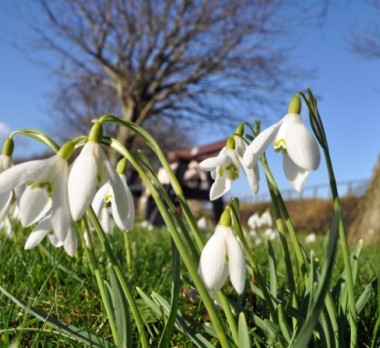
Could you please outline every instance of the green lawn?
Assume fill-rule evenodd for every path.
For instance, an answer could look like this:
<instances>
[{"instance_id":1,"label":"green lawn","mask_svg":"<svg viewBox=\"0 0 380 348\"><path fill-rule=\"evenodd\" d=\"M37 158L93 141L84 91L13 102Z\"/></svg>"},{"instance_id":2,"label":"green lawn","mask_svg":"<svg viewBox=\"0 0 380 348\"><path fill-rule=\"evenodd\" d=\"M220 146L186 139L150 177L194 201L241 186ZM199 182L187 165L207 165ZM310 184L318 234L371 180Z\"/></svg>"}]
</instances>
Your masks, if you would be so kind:
<instances>
[{"instance_id":1,"label":"green lawn","mask_svg":"<svg viewBox=\"0 0 380 348\"><path fill-rule=\"evenodd\" d=\"M80 328L106 340L112 341L111 332L102 312L101 301L95 280L84 251L80 246L75 257L71 258L65 254L63 250L52 247L47 240L40 247L30 251L24 251L23 246L28 232L17 231L15 240L10 240L1 232L0 239L0 253L1 257L0 276L0 286L28 306L38 309L53 316L66 323ZM128 233L132 255L132 264L129 272L126 264L124 240L120 232L111 236L111 242L124 270L136 298L140 298L135 287L141 288L149 296L153 291L166 298L170 298L171 276L171 268L170 239L168 233L164 230L149 231L140 229ZM83 343L78 343L62 335L50 326L29 315L0 292L0 347L8 347L13 342L19 341L21 347L82 347ZM363 292L364 287L374 278L379 269L380 259L380 246L363 247L358 270L358 293ZM374 289L372 295L360 317L359 338L360 346L365 347L369 344L379 313L378 299ZM188 290L186 271L183 270L181 309L183 313L191 315L195 321L203 321L207 320L201 306ZM151 317L148 331L153 339L156 332L162 329L160 322L155 319L141 300L138 301L145 318ZM254 247L258 264L263 271L267 270L268 261L266 257L265 246ZM189 340L177 331L172 340L173 346L186 347L192 346ZM317 255L324 255L324 241L321 236L313 245L307 245L306 250L313 249ZM96 251L101 268L106 276L107 260L99 246ZM280 286L286 287L286 273L280 266L278 270ZM341 258L337 254L336 277L343 268ZM273 241L276 257L281 260L281 250ZM258 312L266 310L258 303L256 308ZM226 285L228 296L236 296ZM157 343L152 340L152 347Z\"/></svg>"}]
</instances>

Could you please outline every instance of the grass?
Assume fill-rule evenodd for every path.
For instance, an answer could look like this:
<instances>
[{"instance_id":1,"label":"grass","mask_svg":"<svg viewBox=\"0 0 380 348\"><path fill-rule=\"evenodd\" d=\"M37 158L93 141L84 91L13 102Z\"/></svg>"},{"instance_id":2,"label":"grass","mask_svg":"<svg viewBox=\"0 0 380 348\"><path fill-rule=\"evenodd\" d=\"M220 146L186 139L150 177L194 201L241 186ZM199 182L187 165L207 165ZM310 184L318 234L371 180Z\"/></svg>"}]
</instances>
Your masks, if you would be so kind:
<instances>
[{"instance_id":1,"label":"grass","mask_svg":"<svg viewBox=\"0 0 380 348\"><path fill-rule=\"evenodd\" d=\"M31 251L23 251L27 231L16 230L15 239L11 240L0 233L0 253L2 260L0 268L0 285L15 297L23 301L29 306L44 311L66 323L87 331L103 339L111 341L112 336L104 315L96 283L83 249L79 248L77 255L73 258L68 257L63 250L52 247L47 240L41 246ZM156 229L152 231L138 229L129 233L132 256L132 265L129 273L125 261L123 235L117 232L111 236L111 242L131 285L136 298L140 298L135 287L141 288L148 296L154 291L167 299L170 299L171 277L170 235L164 230ZM7 347L16 341L22 346L41 347L82 347L83 343L78 343L66 337L42 322L28 315L5 296L0 294L0 347ZM367 284L375 277L380 260L379 246L364 247L360 261L357 282L358 293L362 292ZM359 318L360 325L359 334L359 343L363 348L368 346L379 314L378 293L372 289L373 295ZM207 321L201 306L191 294L185 270L183 270L182 294L180 308L185 314L189 314L197 321ZM145 318L150 317L148 330L152 346L156 345L154 338L162 328L162 323L155 318L143 302L139 300L140 310ZM257 262L263 271L268 272L268 266L264 245L255 248ZM181 333L175 332L172 341L173 346L188 347L193 346ZM313 248L318 256L324 253L324 239L319 236L317 242L307 246L307 250ZM106 278L107 261L99 246L96 246L97 257ZM280 287L286 287L286 273L284 269L278 268ZM341 258L338 254L335 277L343 268ZM281 253L274 242L276 256L280 259ZM227 285L227 292L231 296L237 296L230 292ZM267 309L258 307L257 312Z\"/></svg>"}]
</instances>

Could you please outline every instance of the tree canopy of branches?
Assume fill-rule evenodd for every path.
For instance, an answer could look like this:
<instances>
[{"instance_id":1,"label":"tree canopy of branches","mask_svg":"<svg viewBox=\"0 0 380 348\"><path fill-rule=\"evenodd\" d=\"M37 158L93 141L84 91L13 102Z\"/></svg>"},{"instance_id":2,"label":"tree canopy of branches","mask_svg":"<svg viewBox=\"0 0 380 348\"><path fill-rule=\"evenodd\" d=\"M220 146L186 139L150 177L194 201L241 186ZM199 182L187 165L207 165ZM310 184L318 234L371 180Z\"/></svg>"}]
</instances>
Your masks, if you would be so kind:
<instances>
[{"instance_id":1,"label":"tree canopy of branches","mask_svg":"<svg viewBox=\"0 0 380 348\"><path fill-rule=\"evenodd\" d=\"M120 117L141 124L149 118L165 125L164 119L174 119L186 122L227 122L236 117L228 107L235 103L260 101L270 91L282 90L293 75L287 63L287 52L276 40L287 31L279 19L280 13L293 1L275 0L167 0L163 1L147 0L70 0L60 1L36 0L41 21L29 22L37 47L55 54L56 62L55 69L63 79L58 91L58 97L65 106L62 114L77 125L92 112L117 112ZM118 140L126 143L131 136L124 128L117 133Z\"/></svg>"},{"instance_id":2,"label":"tree canopy of branches","mask_svg":"<svg viewBox=\"0 0 380 348\"><path fill-rule=\"evenodd\" d=\"M350 41L350 46L353 52L359 55L364 58L369 59L380 59L380 26L379 22L374 20L374 21L369 22L367 28L362 32L355 32ZM370 0L369 3L373 10L374 14L374 18L379 18L380 14L380 0Z\"/></svg>"}]
</instances>

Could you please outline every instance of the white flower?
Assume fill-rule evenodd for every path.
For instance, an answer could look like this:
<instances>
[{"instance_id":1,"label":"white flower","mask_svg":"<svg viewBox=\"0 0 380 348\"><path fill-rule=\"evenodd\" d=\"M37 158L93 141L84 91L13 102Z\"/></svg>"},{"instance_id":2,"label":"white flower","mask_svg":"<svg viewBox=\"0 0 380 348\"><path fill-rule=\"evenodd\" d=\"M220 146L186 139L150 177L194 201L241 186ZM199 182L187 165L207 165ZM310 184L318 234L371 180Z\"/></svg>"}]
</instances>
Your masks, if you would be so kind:
<instances>
[{"instance_id":1,"label":"white flower","mask_svg":"<svg viewBox=\"0 0 380 348\"><path fill-rule=\"evenodd\" d=\"M308 244L314 243L316 240L316 235L315 233L311 233L307 235L305 239L305 243Z\"/></svg>"},{"instance_id":2,"label":"white flower","mask_svg":"<svg viewBox=\"0 0 380 348\"><path fill-rule=\"evenodd\" d=\"M264 226L271 227L273 224L272 216L268 210L267 210L261 215L260 220L260 226Z\"/></svg>"},{"instance_id":3,"label":"white flower","mask_svg":"<svg viewBox=\"0 0 380 348\"><path fill-rule=\"evenodd\" d=\"M199 272L200 276L204 283L207 289L217 291L222 287L229 275L232 284L237 292L240 294L244 291L246 276L245 259L243 250L241 244L235 236L231 228L223 225L217 225L213 236L209 239L204 248L200 257Z\"/></svg>"},{"instance_id":4,"label":"white flower","mask_svg":"<svg viewBox=\"0 0 380 348\"><path fill-rule=\"evenodd\" d=\"M222 149L217 156L206 159L199 164L199 168L202 170L211 172L211 177L215 180L210 190L210 200L214 200L222 196L229 191L232 185L232 181L238 180L240 166L242 167L247 177L251 189L254 194L256 194L258 190L258 181L259 179L257 166L248 167L243 163L242 158L245 149L245 145L241 138L237 136L233 137L230 137L227 141L226 147L222 148Z\"/></svg>"},{"instance_id":5,"label":"white flower","mask_svg":"<svg viewBox=\"0 0 380 348\"><path fill-rule=\"evenodd\" d=\"M248 168L254 167L269 145L274 140L274 149L283 152L283 166L286 177L296 191L301 191L306 180L311 171L318 168L320 161L320 155L317 142L305 126L302 121L299 114L290 113L278 122L260 133L247 148L243 157L243 161Z\"/></svg>"},{"instance_id":6,"label":"white flower","mask_svg":"<svg viewBox=\"0 0 380 348\"><path fill-rule=\"evenodd\" d=\"M25 183L29 185L23 192L19 202L19 215L21 222L24 227L28 226L36 222L45 216L50 209L51 211L51 223L54 233L60 241L65 241L71 223L71 219L68 201L67 188L68 165L66 160L57 154L47 159L31 161L16 165L8 169L0 174L0 193L8 192L16 188Z\"/></svg>"},{"instance_id":7,"label":"white flower","mask_svg":"<svg viewBox=\"0 0 380 348\"><path fill-rule=\"evenodd\" d=\"M256 230L256 229L261 227L261 220L258 213L257 212L253 214L248 218L247 223L248 227L252 230Z\"/></svg>"},{"instance_id":8,"label":"white flower","mask_svg":"<svg viewBox=\"0 0 380 348\"><path fill-rule=\"evenodd\" d=\"M98 191L95 196L92 204L95 214L100 218L100 222L104 231L108 234L111 230L111 224L110 213L111 213L116 224L122 231L126 231L132 228L135 214L134 203L132 194L127 184L126 175L118 173L113 180L114 185L112 186L110 182L105 183Z\"/></svg>"},{"instance_id":9,"label":"white flower","mask_svg":"<svg viewBox=\"0 0 380 348\"><path fill-rule=\"evenodd\" d=\"M71 214L75 221L79 220L83 215L92 202L98 188L108 181L109 181L118 204L125 204L120 209L128 209L126 200L121 196L125 196L125 189L120 190L122 186L121 180L115 170L107 159L100 144L89 140L84 146L81 152L73 164L69 174L68 183L68 192Z\"/></svg>"},{"instance_id":10,"label":"white flower","mask_svg":"<svg viewBox=\"0 0 380 348\"><path fill-rule=\"evenodd\" d=\"M52 229L51 216L49 215L40 221L29 236L25 244L24 249L29 250L37 246L43 239ZM64 241L62 241L54 234L49 234L48 237L53 246L58 247L56 248L63 246L66 253L70 256L74 256L75 252L77 248L77 238L74 232L70 226L67 235Z\"/></svg>"}]
</instances>

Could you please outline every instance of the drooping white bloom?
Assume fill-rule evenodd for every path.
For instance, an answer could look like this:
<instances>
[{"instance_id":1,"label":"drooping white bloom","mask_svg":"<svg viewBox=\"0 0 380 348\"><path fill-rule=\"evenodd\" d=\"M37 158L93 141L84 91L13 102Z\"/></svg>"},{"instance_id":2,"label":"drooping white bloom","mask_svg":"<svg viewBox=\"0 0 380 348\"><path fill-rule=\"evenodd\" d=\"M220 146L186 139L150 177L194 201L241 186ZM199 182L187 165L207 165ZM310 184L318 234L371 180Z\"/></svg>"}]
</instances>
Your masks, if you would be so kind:
<instances>
[{"instance_id":1,"label":"drooping white bloom","mask_svg":"<svg viewBox=\"0 0 380 348\"><path fill-rule=\"evenodd\" d=\"M261 228L263 226L272 227L273 223L272 217L269 211L267 210L261 215L260 220L260 224Z\"/></svg>"},{"instance_id":2,"label":"drooping white bloom","mask_svg":"<svg viewBox=\"0 0 380 348\"><path fill-rule=\"evenodd\" d=\"M55 235L61 241L65 240L71 224L71 219L68 201L67 188L68 165L66 160L58 154L46 159L31 161L16 165L8 169L0 174L0 193L8 192L16 188L25 183L29 185L23 192L19 202L19 215L21 222L24 227L31 225L41 219L51 210L51 224Z\"/></svg>"},{"instance_id":3,"label":"drooping white bloom","mask_svg":"<svg viewBox=\"0 0 380 348\"><path fill-rule=\"evenodd\" d=\"M214 235L208 240L201 254L199 268L199 274L208 290L218 291L223 285L229 275L232 284L237 292L240 294L244 291L246 276L245 259L243 250L241 245L230 227L217 224Z\"/></svg>"},{"instance_id":4,"label":"drooping white bloom","mask_svg":"<svg viewBox=\"0 0 380 348\"><path fill-rule=\"evenodd\" d=\"M259 215L257 212L253 214L248 218L247 223L248 227L252 230L256 230L256 229L261 227L261 220Z\"/></svg>"},{"instance_id":5,"label":"drooping white bloom","mask_svg":"<svg viewBox=\"0 0 380 348\"><path fill-rule=\"evenodd\" d=\"M71 212L72 216L75 221L79 220L83 215L92 202L99 187L108 181L112 188L113 195L118 205L117 209L121 211L125 209L124 213L120 213L122 217L125 217L129 201L122 181L106 157L104 152L100 144L89 140L84 146L81 152L73 164L70 171L68 181L68 192Z\"/></svg>"},{"instance_id":6,"label":"drooping white bloom","mask_svg":"<svg viewBox=\"0 0 380 348\"><path fill-rule=\"evenodd\" d=\"M243 164L242 157L245 150L245 145L243 141L236 141L235 138L239 139L241 138L236 136L228 138L226 146L222 148L218 155L204 160L199 164L199 168L202 170L211 172L211 177L215 180L210 190L210 200L214 200L222 196L230 190L232 185L232 182L238 179L240 167L242 167L247 177L251 189L254 194L256 194L258 190L258 181L259 179L257 166L247 167L244 162Z\"/></svg>"},{"instance_id":7,"label":"drooping white bloom","mask_svg":"<svg viewBox=\"0 0 380 348\"><path fill-rule=\"evenodd\" d=\"M311 244L315 242L316 240L316 235L315 233L311 233L307 235L305 239L305 243L307 244Z\"/></svg>"},{"instance_id":8,"label":"drooping white bloom","mask_svg":"<svg viewBox=\"0 0 380 348\"><path fill-rule=\"evenodd\" d=\"M51 216L49 215L40 221L29 236L25 244L24 249L29 250L36 247L43 239L47 234L49 239L53 246L57 248L63 246L66 253L70 256L74 256L75 252L77 248L77 238L74 232L70 226L66 237L64 241L59 240L55 234L48 233L52 231Z\"/></svg>"},{"instance_id":9,"label":"drooping white bloom","mask_svg":"<svg viewBox=\"0 0 380 348\"><path fill-rule=\"evenodd\" d=\"M202 216L197 222L197 224L198 228L202 229L206 229L207 227L207 220L205 216Z\"/></svg>"},{"instance_id":10,"label":"drooping white bloom","mask_svg":"<svg viewBox=\"0 0 380 348\"><path fill-rule=\"evenodd\" d=\"M296 191L301 191L307 178L311 171L318 168L320 161L320 155L318 145L315 139L305 126L302 121L299 114L289 113L283 119L261 132L252 142L247 148L243 157L243 161L248 168L253 168L270 144L274 141L274 149L283 152L283 166L286 177Z\"/></svg>"},{"instance_id":11,"label":"drooping white bloom","mask_svg":"<svg viewBox=\"0 0 380 348\"><path fill-rule=\"evenodd\" d=\"M126 231L132 228L135 214L134 203L132 194L127 184L126 175L118 173L114 179L114 185L112 186L109 181L101 187L96 194L93 201L92 206L96 215L100 218L100 222L104 231L107 233L111 232L111 225L110 212L116 224L122 231Z\"/></svg>"}]
</instances>

